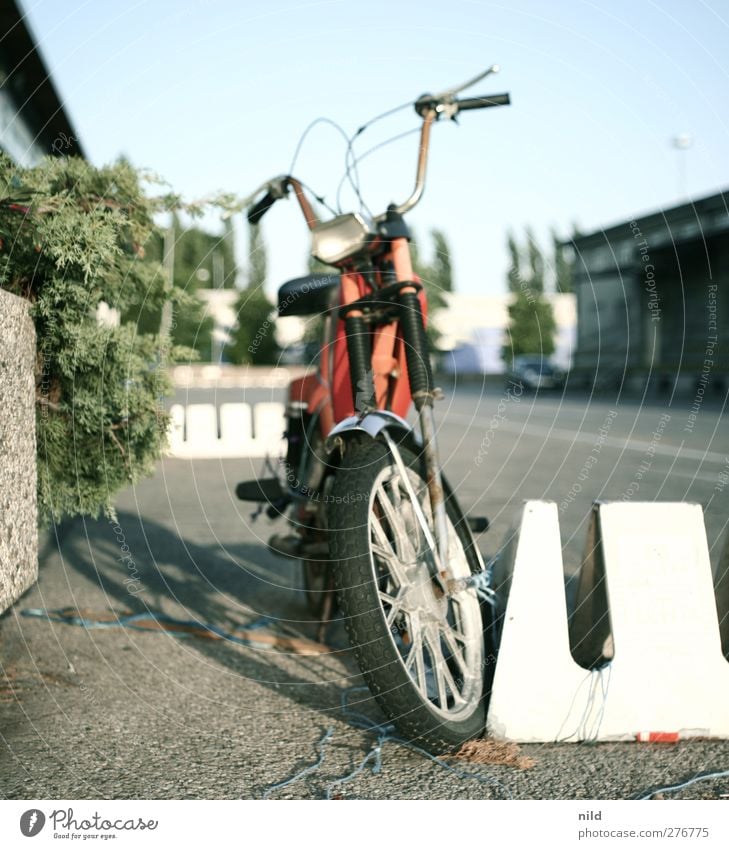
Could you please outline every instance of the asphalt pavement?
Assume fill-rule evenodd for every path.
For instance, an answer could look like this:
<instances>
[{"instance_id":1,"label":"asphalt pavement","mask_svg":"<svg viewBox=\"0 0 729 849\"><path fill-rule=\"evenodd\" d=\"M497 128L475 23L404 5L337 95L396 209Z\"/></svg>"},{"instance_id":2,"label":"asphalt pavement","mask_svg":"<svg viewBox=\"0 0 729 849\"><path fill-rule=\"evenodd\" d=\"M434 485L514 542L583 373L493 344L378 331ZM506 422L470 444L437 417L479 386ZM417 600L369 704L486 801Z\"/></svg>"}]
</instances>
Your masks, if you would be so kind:
<instances>
[{"instance_id":1,"label":"asphalt pavement","mask_svg":"<svg viewBox=\"0 0 729 849\"><path fill-rule=\"evenodd\" d=\"M466 776L394 743L384 743L381 772L365 769L349 782L337 783L359 765L376 740L344 705L346 700L377 723L383 718L365 691L340 626L330 632L331 653L303 655L269 646L115 627L86 628L23 615L32 609L72 608L89 618L151 612L214 626L228 634L251 623L290 636L314 639L316 633L301 593L299 563L275 558L266 549L267 536L282 528L234 498L234 484L259 472L262 460L163 460L155 475L117 498L118 522L76 519L51 529L41 553L40 580L0 621L0 796L7 798L260 798L268 791L272 798L465 798L593 799L630 797L704 773L729 769L729 742L697 741L675 745L559 744L521 746L536 764L529 769L492 765L469 766ZM721 403L706 403L691 420L692 400L647 403L625 398L518 394L513 388L465 386L449 391L437 407L442 461L466 511L490 517L491 529L479 539L485 556L495 552L526 498L546 498L558 502L567 576L579 567L592 500L689 500L703 504L713 564L726 538L729 501L729 437ZM280 390L189 390L179 401L279 400ZM727 779L694 784L671 798L717 798L729 792ZM287 786L271 789L317 761L323 751L322 765Z\"/></svg>"}]
</instances>

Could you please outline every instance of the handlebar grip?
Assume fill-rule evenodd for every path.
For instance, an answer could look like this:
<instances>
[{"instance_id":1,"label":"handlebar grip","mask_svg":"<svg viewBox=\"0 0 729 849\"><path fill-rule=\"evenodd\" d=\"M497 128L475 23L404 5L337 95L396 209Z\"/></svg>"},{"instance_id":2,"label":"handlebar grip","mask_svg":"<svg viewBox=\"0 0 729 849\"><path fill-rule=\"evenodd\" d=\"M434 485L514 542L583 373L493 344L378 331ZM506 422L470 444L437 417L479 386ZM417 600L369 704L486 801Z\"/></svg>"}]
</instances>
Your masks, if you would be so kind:
<instances>
[{"instance_id":1,"label":"handlebar grip","mask_svg":"<svg viewBox=\"0 0 729 849\"><path fill-rule=\"evenodd\" d=\"M252 225L256 224L260 221L267 211L271 208L278 198L270 190L265 196L248 210L247 215L248 222Z\"/></svg>"},{"instance_id":2,"label":"handlebar grip","mask_svg":"<svg viewBox=\"0 0 729 849\"><path fill-rule=\"evenodd\" d=\"M502 94L465 98L457 100L457 103L459 111L484 108L496 106L510 105L510 96L507 92Z\"/></svg>"}]
</instances>

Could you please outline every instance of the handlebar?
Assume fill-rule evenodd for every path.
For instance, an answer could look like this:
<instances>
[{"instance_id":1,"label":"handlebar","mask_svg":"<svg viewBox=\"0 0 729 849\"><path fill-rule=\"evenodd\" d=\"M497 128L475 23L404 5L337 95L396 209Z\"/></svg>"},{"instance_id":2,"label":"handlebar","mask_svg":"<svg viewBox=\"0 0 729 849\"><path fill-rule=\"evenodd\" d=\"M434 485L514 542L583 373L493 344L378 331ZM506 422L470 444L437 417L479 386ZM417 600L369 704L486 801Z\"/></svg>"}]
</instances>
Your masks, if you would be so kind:
<instances>
[{"instance_id":1,"label":"handlebar","mask_svg":"<svg viewBox=\"0 0 729 849\"><path fill-rule=\"evenodd\" d=\"M510 105L510 96L507 92L502 94L477 97L464 98L457 100L458 112L473 109L478 109L506 105Z\"/></svg>"},{"instance_id":2,"label":"handlebar","mask_svg":"<svg viewBox=\"0 0 729 849\"><path fill-rule=\"evenodd\" d=\"M454 120L459 111L485 108L510 104L510 97L508 93L460 99L454 98L452 90L442 95L423 95L415 103L416 112L423 117L415 186L411 195L404 203L393 207L396 212L403 214L413 208L419 201L424 191L427 161L429 149L430 131L432 123L444 115ZM494 66L486 73L493 73L498 70L498 66ZM385 216L378 216L378 221L383 220Z\"/></svg>"},{"instance_id":3,"label":"handlebar","mask_svg":"<svg viewBox=\"0 0 729 849\"><path fill-rule=\"evenodd\" d=\"M434 110L438 119L442 114L453 119L461 111L505 105L510 105L510 97L508 93L457 99L449 95L443 96L426 94L421 96L415 103L415 111L424 118L428 111Z\"/></svg>"},{"instance_id":4,"label":"handlebar","mask_svg":"<svg viewBox=\"0 0 729 849\"><path fill-rule=\"evenodd\" d=\"M454 120L459 112L464 111L510 105L510 95L506 93L456 99L456 94L500 69L497 65L493 65L484 72L463 84L436 95L428 94L422 95L414 104L415 110L423 119L421 130L415 187L411 195L404 203L397 205L393 204L388 208L402 214L413 208L423 195L431 128L433 123L443 116ZM267 193L247 210L247 217L250 224L257 224L277 200L288 195L289 187L293 189L308 225L311 230L319 223L304 193L301 183L290 176L283 176L264 184L250 197L250 201L265 189ZM382 221L387 216L384 214L376 217L375 221ZM243 204L247 205L248 198Z\"/></svg>"},{"instance_id":5,"label":"handlebar","mask_svg":"<svg viewBox=\"0 0 729 849\"><path fill-rule=\"evenodd\" d=\"M247 217L249 224L254 225L258 223L267 211L271 208L278 198L277 196L270 191L268 191L264 197L248 209L247 213Z\"/></svg>"},{"instance_id":6,"label":"handlebar","mask_svg":"<svg viewBox=\"0 0 729 849\"><path fill-rule=\"evenodd\" d=\"M293 190L302 212L309 228L313 229L319 222L306 196L301 182L290 175L284 175L276 178L263 185L243 202L245 208L261 191L266 190L266 194L253 205L248 207L247 214L248 222L252 225L258 224L267 211L274 205L276 201L288 196L289 190Z\"/></svg>"}]
</instances>

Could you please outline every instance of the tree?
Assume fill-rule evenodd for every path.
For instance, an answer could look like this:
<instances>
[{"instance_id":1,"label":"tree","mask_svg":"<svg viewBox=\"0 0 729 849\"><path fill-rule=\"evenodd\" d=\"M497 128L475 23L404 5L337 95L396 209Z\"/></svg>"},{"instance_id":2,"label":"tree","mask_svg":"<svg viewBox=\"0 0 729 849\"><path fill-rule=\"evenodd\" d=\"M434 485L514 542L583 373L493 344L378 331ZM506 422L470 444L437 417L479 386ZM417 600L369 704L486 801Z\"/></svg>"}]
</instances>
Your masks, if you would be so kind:
<instances>
[{"instance_id":1,"label":"tree","mask_svg":"<svg viewBox=\"0 0 729 849\"><path fill-rule=\"evenodd\" d=\"M199 288L234 288L237 270L235 263L231 232L224 230L222 235L212 234L196 226L183 227L176 217L175 222L175 284L189 291Z\"/></svg>"},{"instance_id":2,"label":"tree","mask_svg":"<svg viewBox=\"0 0 729 849\"><path fill-rule=\"evenodd\" d=\"M525 354L540 354L547 358L555 351L554 337L556 325L551 304L541 295L531 298L526 293L518 292L508 307L509 323L506 342L503 349L503 359L509 365L514 356Z\"/></svg>"},{"instance_id":3,"label":"tree","mask_svg":"<svg viewBox=\"0 0 729 849\"><path fill-rule=\"evenodd\" d=\"M544 293L544 271L545 265L543 256L531 228L526 228L527 255L529 270L529 288L533 293Z\"/></svg>"},{"instance_id":4,"label":"tree","mask_svg":"<svg viewBox=\"0 0 729 849\"><path fill-rule=\"evenodd\" d=\"M453 289L452 272L449 246L446 238L442 231L432 230L431 235L434 242L434 259L430 264L422 260L419 249L419 244L414 234L410 243L412 261L414 273L420 278L426 294L428 306L428 312L427 335L432 349L436 351L440 333L437 328L436 313L448 305L443 293Z\"/></svg>"},{"instance_id":5,"label":"tree","mask_svg":"<svg viewBox=\"0 0 729 849\"><path fill-rule=\"evenodd\" d=\"M262 232L259 225L249 225L249 250L248 271L247 288L254 289L262 288L265 284L267 273L267 258L265 244L263 240Z\"/></svg>"},{"instance_id":6,"label":"tree","mask_svg":"<svg viewBox=\"0 0 729 849\"><path fill-rule=\"evenodd\" d=\"M558 293L569 293L573 292L573 280L572 276L573 264L573 251L571 247L560 239L553 228L551 232L553 246L554 258L555 288Z\"/></svg>"},{"instance_id":7,"label":"tree","mask_svg":"<svg viewBox=\"0 0 729 849\"><path fill-rule=\"evenodd\" d=\"M211 357L214 322L206 313L204 304L199 297L199 290L205 288L230 288L234 283L237 273L234 257L231 231L226 229L222 237L207 232L195 226L184 227L177 215L173 215L171 224L174 244L174 267L173 284L179 291L174 312L171 333L174 344L196 351L200 358L207 359ZM159 309L147 303L133 305L132 312L125 315L125 319L134 321L146 332L154 332L159 327L161 317ZM150 238L145 257L150 261L160 264L163 256L164 240L161 234L157 233Z\"/></svg>"},{"instance_id":8,"label":"tree","mask_svg":"<svg viewBox=\"0 0 729 849\"><path fill-rule=\"evenodd\" d=\"M223 257L223 288L235 288L237 283L238 269L235 260L235 235L232 214L223 218L224 230L222 239Z\"/></svg>"},{"instance_id":9,"label":"tree","mask_svg":"<svg viewBox=\"0 0 729 849\"><path fill-rule=\"evenodd\" d=\"M184 346L196 354L195 359L200 359L208 361L212 358L212 335L214 327L214 319L205 313L205 305L199 298L196 293L198 287L190 287L186 292L187 297L179 301L173 315L171 334L173 341L176 345Z\"/></svg>"},{"instance_id":10,"label":"tree","mask_svg":"<svg viewBox=\"0 0 729 849\"><path fill-rule=\"evenodd\" d=\"M279 348L275 338L275 327L274 308L262 289L247 288L241 292L236 304L237 327L233 335L233 341L226 350L230 362L237 364L268 365L276 363L279 353Z\"/></svg>"},{"instance_id":11,"label":"tree","mask_svg":"<svg viewBox=\"0 0 729 849\"><path fill-rule=\"evenodd\" d=\"M237 274L232 243L232 234L224 232L222 236L212 234L193 226L183 228L175 217L174 285L190 296L175 311L172 334L175 343L189 347L197 351L201 358L210 359L212 351L212 335L214 324L212 317L206 315L204 303L199 299L198 291L204 288L232 288Z\"/></svg>"},{"instance_id":12,"label":"tree","mask_svg":"<svg viewBox=\"0 0 729 849\"><path fill-rule=\"evenodd\" d=\"M432 229L431 234L433 241L434 257L430 267L433 283L441 292L453 292L453 287L452 264L451 260L450 247L444 232L438 229Z\"/></svg>"},{"instance_id":13,"label":"tree","mask_svg":"<svg viewBox=\"0 0 729 849\"><path fill-rule=\"evenodd\" d=\"M275 338L275 314L274 307L265 294L264 287L266 276L267 263L265 246L259 225L252 225L249 230L249 261L247 275L248 285L240 294L236 303L237 326L233 333L233 340L226 350L229 360L235 364L275 364L279 355L279 348Z\"/></svg>"},{"instance_id":14,"label":"tree","mask_svg":"<svg viewBox=\"0 0 729 849\"><path fill-rule=\"evenodd\" d=\"M113 516L113 497L120 488L152 472L165 444L168 418L160 401L171 389L165 366L169 359L188 354L171 346L170 341L124 320L117 326L99 325L94 314L102 300L125 315L143 302L159 312L168 299L176 300L177 292L168 289L160 264L144 258L145 248L158 237L153 217L180 202L170 196L153 198L147 196L138 173L125 161L99 169L78 158L46 158L33 168L22 168L0 153L0 286L28 300L35 325L38 350L36 380L39 514L59 520L66 515L97 515L102 510Z\"/></svg>"},{"instance_id":15,"label":"tree","mask_svg":"<svg viewBox=\"0 0 729 849\"><path fill-rule=\"evenodd\" d=\"M507 246L511 260L507 275L507 284L514 297L508 307L509 321L506 341L501 354L508 366L515 355L526 354L541 354L548 358L555 350L554 338L556 327L552 306L544 297L544 258L532 231L527 228L525 250L521 249L513 234L509 233L507 237ZM528 268L528 277L523 270L522 259L525 255Z\"/></svg>"},{"instance_id":16,"label":"tree","mask_svg":"<svg viewBox=\"0 0 729 849\"><path fill-rule=\"evenodd\" d=\"M524 280L521 269L521 253L515 238L513 232L509 231L507 235L507 246L510 258L510 264L507 276L507 284L510 292L516 293L520 290L520 286Z\"/></svg>"}]
</instances>

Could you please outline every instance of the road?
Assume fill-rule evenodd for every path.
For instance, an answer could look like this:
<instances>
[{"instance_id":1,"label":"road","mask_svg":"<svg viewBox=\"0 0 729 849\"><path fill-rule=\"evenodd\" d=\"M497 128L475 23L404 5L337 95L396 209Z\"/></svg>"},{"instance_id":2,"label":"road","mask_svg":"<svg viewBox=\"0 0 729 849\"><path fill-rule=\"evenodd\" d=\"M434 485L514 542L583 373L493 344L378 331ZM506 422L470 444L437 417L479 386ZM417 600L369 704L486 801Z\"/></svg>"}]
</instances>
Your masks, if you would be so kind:
<instances>
[{"instance_id":1,"label":"road","mask_svg":"<svg viewBox=\"0 0 729 849\"><path fill-rule=\"evenodd\" d=\"M365 769L349 782L335 784L360 764L375 740L341 707L344 694L375 721L382 719L377 708L358 687L362 684L340 628L331 630L332 653L309 656L222 641L113 627L90 629L20 615L29 609L75 607L92 617L109 610L138 613L150 610L231 630L269 616L279 629L313 638L315 633L299 591L299 563L277 559L266 551L266 539L279 527L233 498L235 483L258 472L261 460L163 460L155 476L118 496L118 524L78 519L61 525L41 553L40 582L0 619L0 645L4 676L0 681L0 795L6 798L256 798L317 760L321 737L331 728L321 767L270 794L275 798L322 798L328 791L344 798L626 798L706 772L729 769L729 743L693 742L670 746L548 744L521 747L537 763L529 770L493 765L468 767L476 777L464 777L393 743L384 744L380 773ZM552 498L559 506L566 573L571 576L579 566L590 507L593 499L688 500L703 503L713 563L726 536L729 499L729 434L721 406L708 403L690 420L692 401L675 401L671 407L628 399L520 395L512 390L463 386L448 390L438 409L442 460L466 510L491 518L492 529L479 540L485 555L494 553L525 498ZM715 798L729 791L728 781L715 780L693 785L674 798ZM258 389L218 392L215 400L278 400L278 392ZM211 400L211 391L191 391L182 402Z\"/></svg>"}]
</instances>

